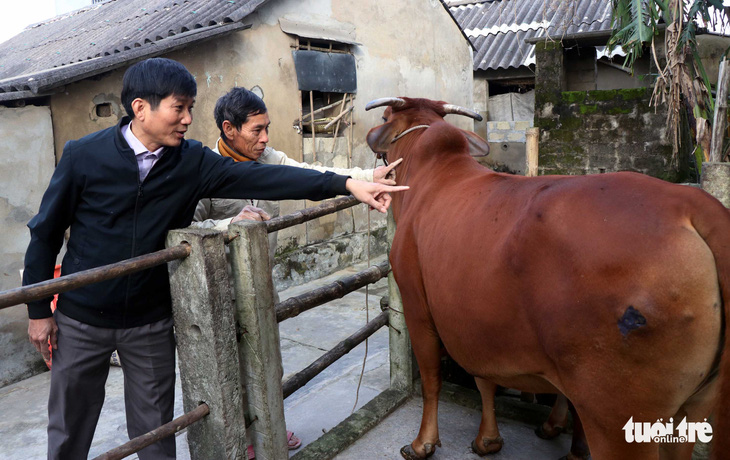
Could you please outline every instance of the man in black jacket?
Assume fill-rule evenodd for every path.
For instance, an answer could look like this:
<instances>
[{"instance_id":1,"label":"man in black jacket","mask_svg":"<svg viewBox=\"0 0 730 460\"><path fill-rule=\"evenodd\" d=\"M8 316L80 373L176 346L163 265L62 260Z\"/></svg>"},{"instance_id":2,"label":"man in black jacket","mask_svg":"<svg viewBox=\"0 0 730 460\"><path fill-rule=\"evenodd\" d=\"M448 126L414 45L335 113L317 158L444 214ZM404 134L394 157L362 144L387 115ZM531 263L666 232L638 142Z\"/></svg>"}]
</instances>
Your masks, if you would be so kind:
<instances>
[{"instance_id":1,"label":"man in black jacket","mask_svg":"<svg viewBox=\"0 0 730 460\"><path fill-rule=\"evenodd\" d=\"M192 121L192 110L197 89L193 77L180 63L155 57L129 67L123 78L122 100L128 115L116 126L67 143L36 216L28 224L32 237L25 257L24 286L52 278L55 261L68 226L71 230L62 267L62 276L163 249L167 230L189 226L197 203L202 197L319 200L348 193L384 213L390 202L388 192L406 189L353 180L345 176L283 166L264 165L253 162L237 163L183 137ZM103 401L110 353L117 348L125 375L125 399L128 434L133 438L172 420L175 374L170 292L166 265L121 278L100 282L60 295L55 316L51 313L50 298L28 304L30 340L47 359L49 338L54 349L49 404L48 459L86 459ZM175 459L175 439L170 437L140 451L140 459Z\"/></svg>"}]
</instances>

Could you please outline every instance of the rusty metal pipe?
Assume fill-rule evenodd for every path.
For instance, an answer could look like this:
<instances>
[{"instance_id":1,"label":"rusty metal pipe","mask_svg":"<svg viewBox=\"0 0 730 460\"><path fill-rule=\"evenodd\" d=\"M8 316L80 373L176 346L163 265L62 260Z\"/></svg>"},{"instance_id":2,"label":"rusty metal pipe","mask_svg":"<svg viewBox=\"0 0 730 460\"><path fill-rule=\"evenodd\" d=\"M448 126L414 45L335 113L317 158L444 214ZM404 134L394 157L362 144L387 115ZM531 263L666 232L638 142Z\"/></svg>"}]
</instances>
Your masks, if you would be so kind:
<instances>
[{"instance_id":1,"label":"rusty metal pipe","mask_svg":"<svg viewBox=\"0 0 730 460\"><path fill-rule=\"evenodd\" d=\"M156 429L135 438L122 445L94 458L93 460L120 460L128 456L138 452L144 448L178 432L208 415L210 412L209 406L205 403L201 403L197 408L167 423Z\"/></svg>"},{"instance_id":2,"label":"rusty metal pipe","mask_svg":"<svg viewBox=\"0 0 730 460\"><path fill-rule=\"evenodd\" d=\"M158 251L115 263L83 271L34 284L0 292L0 309L41 299L94 283L131 274L140 271L174 260L185 258L190 254L191 248L186 243L177 246Z\"/></svg>"}]
</instances>

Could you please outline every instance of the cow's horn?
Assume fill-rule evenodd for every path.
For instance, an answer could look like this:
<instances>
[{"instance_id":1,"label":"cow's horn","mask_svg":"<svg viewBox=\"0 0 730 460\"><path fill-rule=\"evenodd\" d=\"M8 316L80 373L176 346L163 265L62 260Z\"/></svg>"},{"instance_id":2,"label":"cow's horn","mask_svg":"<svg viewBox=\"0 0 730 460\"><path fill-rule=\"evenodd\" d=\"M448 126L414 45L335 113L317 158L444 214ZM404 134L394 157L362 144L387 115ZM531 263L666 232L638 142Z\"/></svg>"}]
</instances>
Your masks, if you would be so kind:
<instances>
[{"instance_id":1,"label":"cow's horn","mask_svg":"<svg viewBox=\"0 0 730 460\"><path fill-rule=\"evenodd\" d=\"M444 104L443 108L446 114L457 114L466 116L474 119L478 121L482 121L483 117L475 111L459 106L451 104Z\"/></svg>"},{"instance_id":2,"label":"cow's horn","mask_svg":"<svg viewBox=\"0 0 730 460\"><path fill-rule=\"evenodd\" d=\"M388 97L386 98L382 98L376 99L368 103L365 108L366 111L375 108L383 106L387 106L400 107L407 103L403 99L395 97Z\"/></svg>"}]
</instances>

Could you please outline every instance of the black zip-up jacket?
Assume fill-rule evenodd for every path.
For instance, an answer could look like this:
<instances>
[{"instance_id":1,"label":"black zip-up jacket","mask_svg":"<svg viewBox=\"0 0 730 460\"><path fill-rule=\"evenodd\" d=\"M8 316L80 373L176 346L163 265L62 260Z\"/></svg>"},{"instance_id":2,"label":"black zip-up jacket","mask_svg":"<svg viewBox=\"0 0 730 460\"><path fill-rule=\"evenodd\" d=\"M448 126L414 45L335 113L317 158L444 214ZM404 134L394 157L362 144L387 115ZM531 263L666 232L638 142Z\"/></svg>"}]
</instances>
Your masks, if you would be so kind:
<instances>
[{"instance_id":1,"label":"black zip-up jacket","mask_svg":"<svg viewBox=\"0 0 730 460\"><path fill-rule=\"evenodd\" d=\"M39 213L28 223L32 237L25 257L24 286L52 278L55 261L62 245L64 232L70 226L71 232L62 266L62 276L163 249L167 232L172 229L186 227L191 223L196 205L201 198L253 198L270 200L293 199L320 200L347 193L345 176L286 166L265 165L254 162L237 162L217 154L193 140L184 140L178 148L167 148L142 183L139 179L139 171L134 153L121 134L121 127L130 122L126 116L118 125L67 143L64 152L41 202ZM92 326L114 328L136 327L162 319L172 314L167 265L162 265L132 275L89 285L60 295L57 307L65 315ZM50 297L28 304L29 318L34 319L51 317Z\"/></svg>"}]
</instances>

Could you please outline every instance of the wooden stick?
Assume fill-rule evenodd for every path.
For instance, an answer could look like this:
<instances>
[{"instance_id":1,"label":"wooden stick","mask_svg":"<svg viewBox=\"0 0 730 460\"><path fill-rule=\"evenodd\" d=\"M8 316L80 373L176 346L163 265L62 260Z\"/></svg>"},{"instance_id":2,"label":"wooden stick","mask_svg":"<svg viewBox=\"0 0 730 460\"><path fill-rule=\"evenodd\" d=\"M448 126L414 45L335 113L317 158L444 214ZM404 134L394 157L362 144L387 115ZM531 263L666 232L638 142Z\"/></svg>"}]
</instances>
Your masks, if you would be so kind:
<instances>
[{"instance_id":1,"label":"wooden stick","mask_svg":"<svg viewBox=\"0 0 730 460\"><path fill-rule=\"evenodd\" d=\"M384 311L357 332L338 344L331 350L326 353L306 368L290 378L283 383L283 397L286 398L305 385L330 365L350 351L378 330L383 326L388 323L388 312Z\"/></svg>"},{"instance_id":2,"label":"wooden stick","mask_svg":"<svg viewBox=\"0 0 730 460\"><path fill-rule=\"evenodd\" d=\"M323 129L325 130L329 129L332 125L336 123L339 125L340 120L351 111L352 111L353 107L351 105L350 107L343 111L336 117L326 124Z\"/></svg>"},{"instance_id":3,"label":"wooden stick","mask_svg":"<svg viewBox=\"0 0 730 460\"><path fill-rule=\"evenodd\" d=\"M718 78L717 95L715 101L715 107L714 118L712 128L712 134L709 160L712 162L721 162L723 153L722 149L727 121L727 109L728 87L730 84L730 72L727 59L724 59L720 64Z\"/></svg>"},{"instance_id":4,"label":"wooden stick","mask_svg":"<svg viewBox=\"0 0 730 460\"><path fill-rule=\"evenodd\" d=\"M340 109L340 113L336 119L337 124L336 125L333 136L333 143L332 148L331 155L334 155L335 149L336 151L337 138L339 131L341 118L345 115L344 109L347 97L347 93L345 93L342 99L342 103ZM351 105L347 112L349 113L353 108ZM325 126L325 130L331 125L329 124Z\"/></svg>"},{"instance_id":5,"label":"wooden stick","mask_svg":"<svg viewBox=\"0 0 730 460\"><path fill-rule=\"evenodd\" d=\"M210 413L210 409L206 403L202 403L195 409L154 430L135 438L120 446L94 458L94 460L120 460L128 456L138 452L144 448L178 432L206 416Z\"/></svg>"},{"instance_id":6,"label":"wooden stick","mask_svg":"<svg viewBox=\"0 0 730 460\"><path fill-rule=\"evenodd\" d=\"M103 281L141 271L170 261L184 258L190 255L191 247L185 243L180 245L115 263L83 271L34 284L0 292L0 309L15 305L39 300L56 294L65 292L94 283Z\"/></svg>"},{"instance_id":7,"label":"wooden stick","mask_svg":"<svg viewBox=\"0 0 730 460\"><path fill-rule=\"evenodd\" d=\"M372 266L367 269L352 275L341 278L334 282L320 288L315 289L304 294L290 298L276 305L276 317L278 322L294 317L306 311L331 301L337 299L362 287L375 282L386 276L390 270L388 260L376 265Z\"/></svg>"},{"instance_id":8,"label":"wooden stick","mask_svg":"<svg viewBox=\"0 0 730 460\"><path fill-rule=\"evenodd\" d=\"M323 111L334 107L342 103L340 102L342 101L337 101L328 105L315 110L313 113L307 114L303 116L301 120L295 120L295 124L297 124L301 122L303 122L314 114L318 114ZM351 103L353 98L351 94ZM348 97L346 93L344 97Z\"/></svg>"},{"instance_id":9,"label":"wooden stick","mask_svg":"<svg viewBox=\"0 0 730 460\"><path fill-rule=\"evenodd\" d=\"M352 161L353 139L353 132L354 128L353 115L354 111L350 110L350 123L349 127L350 129L349 133L348 152L348 168L352 168ZM350 107L355 107L353 102L354 96L350 93ZM354 214L353 219L354 221Z\"/></svg>"},{"instance_id":10,"label":"wooden stick","mask_svg":"<svg viewBox=\"0 0 730 460\"><path fill-rule=\"evenodd\" d=\"M351 196L342 197L327 201L316 207L308 208L283 216L275 218L265 222L266 226L267 232L270 233L302 223L306 222L331 213L354 206L360 203L357 199Z\"/></svg>"},{"instance_id":11,"label":"wooden stick","mask_svg":"<svg viewBox=\"0 0 730 460\"><path fill-rule=\"evenodd\" d=\"M312 142L312 146L313 162L317 162L316 145L316 129L314 116L313 109L314 111L313 102L313 91L310 91L310 114L312 125L311 123Z\"/></svg>"},{"instance_id":12,"label":"wooden stick","mask_svg":"<svg viewBox=\"0 0 730 460\"><path fill-rule=\"evenodd\" d=\"M536 177L538 173L539 132L539 128L528 128L526 132L526 147L527 167L526 176L531 177Z\"/></svg>"}]
</instances>

